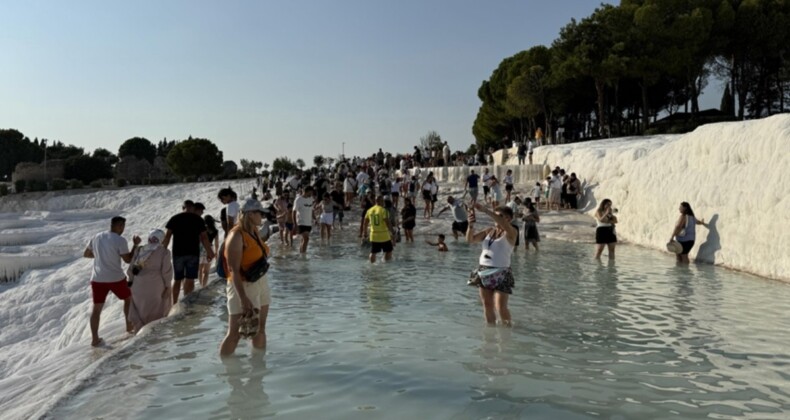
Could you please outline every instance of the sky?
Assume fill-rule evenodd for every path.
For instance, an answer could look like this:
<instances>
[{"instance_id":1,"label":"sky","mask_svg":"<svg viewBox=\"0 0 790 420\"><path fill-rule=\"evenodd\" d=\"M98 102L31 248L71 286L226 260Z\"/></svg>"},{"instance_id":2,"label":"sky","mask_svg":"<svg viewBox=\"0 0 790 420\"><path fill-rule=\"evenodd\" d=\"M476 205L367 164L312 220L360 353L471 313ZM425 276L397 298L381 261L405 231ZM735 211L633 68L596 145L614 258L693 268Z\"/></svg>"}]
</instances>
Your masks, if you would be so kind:
<instances>
[{"instance_id":1,"label":"sky","mask_svg":"<svg viewBox=\"0 0 790 420\"><path fill-rule=\"evenodd\" d=\"M199 137L211 139L229 160L250 159L269 162L281 155L311 163L313 156L368 155L381 148L394 153L410 152L421 136L435 129L453 150L465 149L475 141L471 129L480 104L476 91L504 58L536 45L549 45L571 19L587 17L600 2L592 0L491 0L311 0L250 1L148 0L129 2L82 0L72 2L31 0L0 2L0 52L0 128L16 128L31 138L48 138L92 150L101 147L116 152L123 141L138 135L154 142ZM720 86L712 82L701 99L701 108L718 106Z\"/></svg>"}]
</instances>

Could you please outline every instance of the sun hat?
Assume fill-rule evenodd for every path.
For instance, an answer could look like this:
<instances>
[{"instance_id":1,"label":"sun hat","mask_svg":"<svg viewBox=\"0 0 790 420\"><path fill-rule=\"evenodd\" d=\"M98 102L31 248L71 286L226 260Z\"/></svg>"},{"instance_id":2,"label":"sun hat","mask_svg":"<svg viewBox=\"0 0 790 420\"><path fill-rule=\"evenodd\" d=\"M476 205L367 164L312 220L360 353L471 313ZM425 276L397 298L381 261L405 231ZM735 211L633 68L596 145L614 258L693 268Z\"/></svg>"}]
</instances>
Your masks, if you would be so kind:
<instances>
[{"instance_id":1,"label":"sun hat","mask_svg":"<svg viewBox=\"0 0 790 420\"><path fill-rule=\"evenodd\" d=\"M666 247L668 251L676 254L680 254L682 252L683 248L681 244L677 241L674 240L670 241L666 244Z\"/></svg>"},{"instance_id":2,"label":"sun hat","mask_svg":"<svg viewBox=\"0 0 790 420\"><path fill-rule=\"evenodd\" d=\"M241 207L241 213L253 212L257 211L263 213L264 209L260 202L258 200L251 198L247 198L243 203Z\"/></svg>"}]
</instances>

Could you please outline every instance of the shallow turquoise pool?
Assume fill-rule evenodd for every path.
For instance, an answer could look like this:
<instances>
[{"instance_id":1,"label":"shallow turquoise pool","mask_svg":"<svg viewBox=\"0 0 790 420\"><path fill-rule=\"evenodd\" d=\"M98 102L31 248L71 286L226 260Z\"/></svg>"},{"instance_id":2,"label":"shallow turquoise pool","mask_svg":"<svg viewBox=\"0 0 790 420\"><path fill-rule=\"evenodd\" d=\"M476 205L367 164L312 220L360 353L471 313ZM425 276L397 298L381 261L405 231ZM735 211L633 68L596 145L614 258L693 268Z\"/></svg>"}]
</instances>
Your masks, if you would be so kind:
<instances>
[{"instance_id":1,"label":"shallow turquoise pool","mask_svg":"<svg viewBox=\"0 0 790 420\"><path fill-rule=\"evenodd\" d=\"M480 248L450 241L450 252L442 255L422 244L397 246L394 263L369 265L364 248L348 243L319 246L315 240L307 258L274 247L276 259L269 278L274 295L268 325L269 348L265 354L252 354L249 344L241 344L236 357L222 362L216 352L227 322L223 285L215 284L195 300L184 317L162 325L103 365L94 379L50 414L50 418L301 418L342 419L365 418L463 419L470 418L788 418L790 407L790 285L705 265L678 268L671 257L635 247L620 246L616 263L593 261L590 245L543 241L540 254L518 252L512 261L518 284L510 302L515 328L485 328L476 290L465 285Z\"/></svg>"}]
</instances>

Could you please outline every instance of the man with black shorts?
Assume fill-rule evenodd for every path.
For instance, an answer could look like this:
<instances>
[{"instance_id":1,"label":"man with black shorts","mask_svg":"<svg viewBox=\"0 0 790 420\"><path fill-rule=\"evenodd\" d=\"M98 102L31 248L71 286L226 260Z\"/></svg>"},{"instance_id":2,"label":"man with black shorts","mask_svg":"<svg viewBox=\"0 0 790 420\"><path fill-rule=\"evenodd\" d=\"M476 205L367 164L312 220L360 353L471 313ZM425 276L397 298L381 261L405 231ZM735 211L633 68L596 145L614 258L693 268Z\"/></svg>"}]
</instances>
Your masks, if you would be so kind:
<instances>
[{"instance_id":1,"label":"man with black shorts","mask_svg":"<svg viewBox=\"0 0 790 420\"><path fill-rule=\"evenodd\" d=\"M469 193L471 200L472 207L476 202L478 194L478 183L480 179L480 176L476 174L474 170L471 170L469 175L466 180L465 184L465 188Z\"/></svg>"},{"instance_id":2,"label":"man with black shorts","mask_svg":"<svg viewBox=\"0 0 790 420\"><path fill-rule=\"evenodd\" d=\"M447 199L448 205L441 210L438 215L452 208L454 220L452 224L452 234L457 241L459 233L465 235L468 228L468 215L461 200L456 200L451 195Z\"/></svg>"},{"instance_id":3,"label":"man with black shorts","mask_svg":"<svg viewBox=\"0 0 790 420\"><path fill-rule=\"evenodd\" d=\"M183 207L183 212L172 217L166 224L166 233L162 245L167 248L172 237L173 241L172 253L173 257L174 283L172 290L173 304L178 302L182 281L185 296L194 291L194 281L198 276L200 256L200 244L203 244L209 263L214 257L214 251L208 239L206 226L204 221L197 213L194 203L190 200L185 200Z\"/></svg>"},{"instance_id":4,"label":"man with black shorts","mask_svg":"<svg viewBox=\"0 0 790 420\"><path fill-rule=\"evenodd\" d=\"M121 260L127 263L131 262L134 253L141 240L138 236L133 236L133 249L129 251L127 241L121 236L125 228L125 220L122 216L112 217L110 230L98 234L92 238L84 251L83 257L94 259L92 268L91 283L93 307L90 319L90 326L92 337L91 345L95 347L101 345L102 341L98 334L98 330L100 322L100 316L107 296L111 291L118 298L124 301L124 315L128 332L133 332L133 328L128 319L131 300L131 291L127 283L126 275L121 265Z\"/></svg>"},{"instance_id":5,"label":"man with black shorts","mask_svg":"<svg viewBox=\"0 0 790 420\"><path fill-rule=\"evenodd\" d=\"M371 263L376 262L376 255L380 252L384 252L384 260L389 262L392 258L392 252L394 248L394 227L390 224L389 217L389 213L384 207L384 197L380 195L376 197L375 205L368 210L365 214L364 227L370 227L370 235L371 251L369 257Z\"/></svg>"},{"instance_id":6,"label":"man with black shorts","mask_svg":"<svg viewBox=\"0 0 790 420\"><path fill-rule=\"evenodd\" d=\"M488 168L484 168L484 172L482 176L481 180L483 184L484 200L484 202L488 202L488 198L490 193L490 183L491 175Z\"/></svg>"},{"instance_id":7,"label":"man with black shorts","mask_svg":"<svg viewBox=\"0 0 790 420\"><path fill-rule=\"evenodd\" d=\"M311 232L313 223L313 207L314 209L313 187L307 185L302 194L297 196L293 205L293 214L297 227L297 231L301 238L300 253L305 253L308 245L310 232Z\"/></svg>"}]
</instances>

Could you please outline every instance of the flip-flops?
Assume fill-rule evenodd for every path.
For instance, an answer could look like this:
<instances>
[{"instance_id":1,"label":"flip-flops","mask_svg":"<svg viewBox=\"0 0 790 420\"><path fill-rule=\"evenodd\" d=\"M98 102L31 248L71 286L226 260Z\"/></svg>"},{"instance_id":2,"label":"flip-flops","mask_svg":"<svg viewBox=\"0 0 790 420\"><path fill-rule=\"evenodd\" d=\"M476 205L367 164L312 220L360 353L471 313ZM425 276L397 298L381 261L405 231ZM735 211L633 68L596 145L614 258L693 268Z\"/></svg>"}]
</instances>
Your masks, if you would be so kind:
<instances>
[{"instance_id":1,"label":"flip-flops","mask_svg":"<svg viewBox=\"0 0 790 420\"><path fill-rule=\"evenodd\" d=\"M240 324L239 331L240 335L244 338L253 338L257 334L258 330L259 319L258 315L260 310L256 307L252 312L243 314L240 320Z\"/></svg>"}]
</instances>

